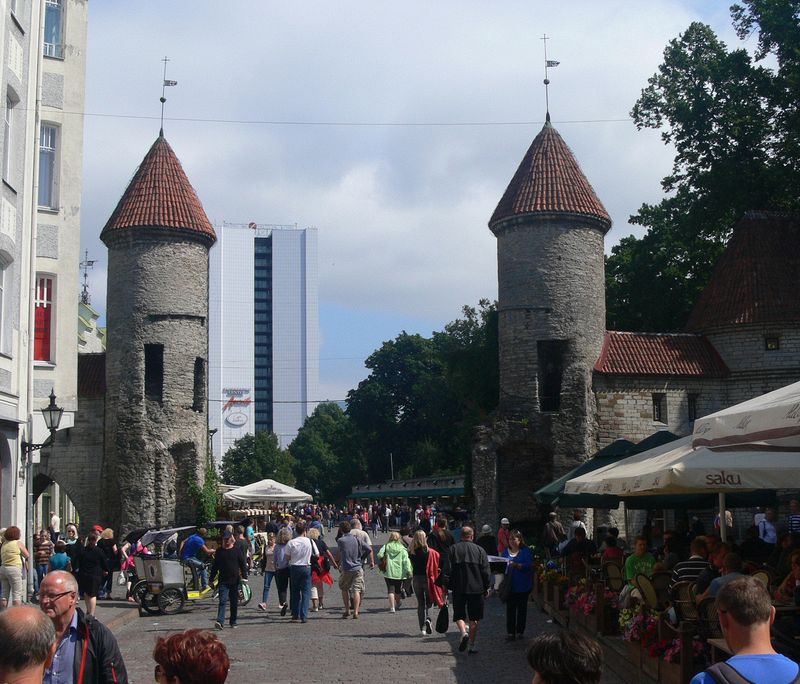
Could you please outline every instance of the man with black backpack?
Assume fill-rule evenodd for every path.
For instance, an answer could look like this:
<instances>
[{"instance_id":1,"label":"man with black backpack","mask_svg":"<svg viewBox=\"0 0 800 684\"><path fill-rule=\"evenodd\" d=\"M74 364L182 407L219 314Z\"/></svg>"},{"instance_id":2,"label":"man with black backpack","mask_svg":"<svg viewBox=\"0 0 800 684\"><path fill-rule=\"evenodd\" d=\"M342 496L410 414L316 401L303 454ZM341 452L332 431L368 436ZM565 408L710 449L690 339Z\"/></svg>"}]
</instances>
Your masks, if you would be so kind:
<instances>
[{"instance_id":1,"label":"man with black backpack","mask_svg":"<svg viewBox=\"0 0 800 684\"><path fill-rule=\"evenodd\" d=\"M800 668L797 663L776 652L771 645L770 629L775 617L775 611L768 591L762 583L752 577L744 576L731 581L722 588L717 596L720 625L727 644L734 655L725 662L715 664L692 679L691 684L785 684L800 682Z\"/></svg>"}]
</instances>

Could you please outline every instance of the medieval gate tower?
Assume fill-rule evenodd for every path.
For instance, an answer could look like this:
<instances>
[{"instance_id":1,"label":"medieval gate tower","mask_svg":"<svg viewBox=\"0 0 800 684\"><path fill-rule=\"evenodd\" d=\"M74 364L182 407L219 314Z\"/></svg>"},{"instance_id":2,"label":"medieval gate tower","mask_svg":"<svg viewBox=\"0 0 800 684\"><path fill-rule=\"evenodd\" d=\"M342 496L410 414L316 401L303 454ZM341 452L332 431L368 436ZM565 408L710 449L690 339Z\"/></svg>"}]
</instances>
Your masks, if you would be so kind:
<instances>
[{"instance_id":1,"label":"medieval gate tower","mask_svg":"<svg viewBox=\"0 0 800 684\"><path fill-rule=\"evenodd\" d=\"M194 505L189 496L189 484L202 482L208 439L206 380L208 349L208 252L217 237L178 159L161 133L148 152L100 235L108 250L106 393L105 417L104 518L123 533L137 527L153 527L194 522Z\"/></svg>"},{"instance_id":2,"label":"medieval gate tower","mask_svg":"<svg viewBox=\"0 0 800 684\"><path fill-rule=\"evenodd\" d=\"M473 454L473 479L478 519L497 525L499 515L513 515L517 523L536 518L535 490L580 463L594 451L596 423L595 403L592 391L592 369L602 349L605 325L604 260L603 240L612 222L563 139L551 124L549 114L546 123L529 148L488 223L498 243L498 299L500 370L500 402L495 425L481 429Z\"/></svg>"}]
</instances>

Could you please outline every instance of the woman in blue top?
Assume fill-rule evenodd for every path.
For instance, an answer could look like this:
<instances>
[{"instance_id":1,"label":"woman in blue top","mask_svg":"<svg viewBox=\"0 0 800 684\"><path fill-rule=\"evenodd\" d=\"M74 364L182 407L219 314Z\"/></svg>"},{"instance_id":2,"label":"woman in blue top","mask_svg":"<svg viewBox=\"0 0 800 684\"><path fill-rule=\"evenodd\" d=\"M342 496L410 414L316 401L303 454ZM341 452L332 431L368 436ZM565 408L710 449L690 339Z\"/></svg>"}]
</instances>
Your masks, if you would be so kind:
<instances>
[{"instance_id":1,"label":"woman in blue top","mask_svg":"<svg viewBox=\"0 0 800 684\"><path fill-rule=\"evenodd\" d=\"M528 600L533 584L533 557L530 549L525 546L523 536L517 529L510 533L509 540L509 546L502 552L502 556L510 560L506 571L510 575L511 589L506 605L507 642L523 638L526 624Z\"/></svg>"}]
</instances>

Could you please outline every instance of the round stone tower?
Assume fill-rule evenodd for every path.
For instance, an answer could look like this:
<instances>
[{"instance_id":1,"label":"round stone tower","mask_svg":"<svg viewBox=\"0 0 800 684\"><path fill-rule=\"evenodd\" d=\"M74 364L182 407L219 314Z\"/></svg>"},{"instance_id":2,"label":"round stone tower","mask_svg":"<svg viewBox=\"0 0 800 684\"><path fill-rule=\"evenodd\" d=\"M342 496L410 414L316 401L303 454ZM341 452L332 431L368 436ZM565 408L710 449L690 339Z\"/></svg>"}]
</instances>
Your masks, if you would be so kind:
<instances>
[{"instance_id":1,"label":"round stone tower","mask_svg":"<svg viewBox=\"0 0 800 684\"><path fill-rule=\"evenodd\" d=\"M536 518L533 491L587 458L595 449L595 404L592 389L592 369L602 350L605 329L604 236L611 226L610 218L563 139L549 121L533 141L488 223L498 242L498 291L500 378L499 414L504 426L477 448L472 469L479 509L485 518L512 514L517 520ZM496 481L496 487L479 485L479 478L486 482Z\"/></svg>"},{"instance_id":2,"label":"round stone tower","mask_svg":"<svg viewBox=\"0 0 800 684\"><path fill-rule=\"evenodd\" d=\"M206 378L208 351L208 252L217 237L176 155L162 134L150 148L100 235L108 249L106 394L105 417L105 465L102 479L107 518L113 521L113 528L123 533L137 527L151 527L194 522L194 504L189 495L190 483L202 484L208 437Z\"/></svg>"}]
</instances>

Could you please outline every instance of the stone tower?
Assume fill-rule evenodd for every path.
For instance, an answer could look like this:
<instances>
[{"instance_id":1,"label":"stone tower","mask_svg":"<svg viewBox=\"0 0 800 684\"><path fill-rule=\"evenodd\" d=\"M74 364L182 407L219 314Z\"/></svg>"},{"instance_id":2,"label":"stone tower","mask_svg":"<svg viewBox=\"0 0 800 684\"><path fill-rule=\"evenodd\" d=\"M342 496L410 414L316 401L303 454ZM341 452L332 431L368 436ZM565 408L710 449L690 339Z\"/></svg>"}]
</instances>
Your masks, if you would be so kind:
<instances>
[{"instance_id":1,"label":"stone tower","mask_svg":"<svg viewBox=\"0 0 800 684\"><path fill-rule=\"evenodd\" d=\"M610 217L582 172L574 156L548 118L546 124L533 141L488 223L498 242L500 392L499 415L492 428L481 430L473 455L473 477L478 517L496 525L498 515L510 515L518 521L535 519L537 511L533 496L535 490L587 458L594 451L596 416L592 387L592 369L602 349L605 327L604 236L611 226Z\"/></svg>"},{"instance_id":2,"label":"stone tower","mask_svg":"<svg viewBox=\"0 0 800 684\"><path fill-rule=\"evenodd\" d=\"M194 523L194 505L188 494L190 482L202 482L208 439L206 380L208 349L208 255L216 236L198 198L170 145L161 134L147 153L100 235L108 250L105 462L103 475L105 511L114 528L124 533L132 528Z\"/></svg>"}]
</instances>

